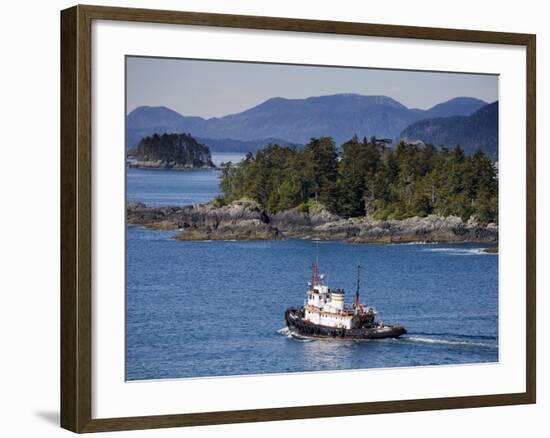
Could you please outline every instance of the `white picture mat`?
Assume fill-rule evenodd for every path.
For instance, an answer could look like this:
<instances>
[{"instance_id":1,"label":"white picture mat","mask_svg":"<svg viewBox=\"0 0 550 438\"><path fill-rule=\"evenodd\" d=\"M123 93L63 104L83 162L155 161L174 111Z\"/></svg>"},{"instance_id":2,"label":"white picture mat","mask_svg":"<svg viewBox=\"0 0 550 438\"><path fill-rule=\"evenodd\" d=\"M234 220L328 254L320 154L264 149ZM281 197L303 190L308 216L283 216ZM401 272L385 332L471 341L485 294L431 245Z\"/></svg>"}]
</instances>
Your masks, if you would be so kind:
<instances>
[{"instance_id":1,"label":"white picture mat","mask_svg":"<svg viewBox=\"0 0 550 438\"><path fill-rule=\"evenodd\" d=\"M294 33L103 21L94 21L92 28L92 88L93 224L92 275L93 312L92 383L93 418L167 414L423 398L525 392L525 200L526 183L525 124L525 51L523 47L495 45ZM155 56L391 68L491 73L499 74L499 173L500 177L499 308L499 364L488 364L382 369L147 381L143 382L125 382L124 363L125 329L124 325L125 237L125 163L124 130L125 104L124 55ZM351 391L319 390L321 384L324 388L355 388Z\"/></svg>"}]
</instances>

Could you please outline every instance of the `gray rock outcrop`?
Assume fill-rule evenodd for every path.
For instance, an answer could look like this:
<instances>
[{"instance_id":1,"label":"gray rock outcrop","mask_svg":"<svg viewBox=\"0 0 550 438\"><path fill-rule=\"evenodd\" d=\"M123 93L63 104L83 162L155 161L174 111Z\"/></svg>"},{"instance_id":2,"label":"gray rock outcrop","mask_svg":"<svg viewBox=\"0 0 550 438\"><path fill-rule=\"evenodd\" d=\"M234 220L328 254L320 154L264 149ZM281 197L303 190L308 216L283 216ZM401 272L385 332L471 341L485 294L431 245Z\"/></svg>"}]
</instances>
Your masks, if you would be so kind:
<instances>
[{"instance_id":1,"label":"gray rock outcrop","mask_svg":"<svg viewBox=\"0 0 550 438\"><path fill-rule=\"evenodd\" d=\"M166 230L183 230L175 238L181 240L270 240L288 237L308 239L341 240L358 243L455 242L498 242L498 226L494 224L479 224L472 220L464 222L460 217L452 216L445 218L433 215L425 217L415 217L402 220L375 220L368 217L362 218L342 219L321 208L308 212L304 212L296 208L268 216L255 201L240 200L224 206L205 204L181 207L171 207L149 208L140 203L128 204L127 209L128 223Z\"/></svg>"},{"instance_id":2,"label":"gray rock outcrop","mask_svg":"<svg viewBox=\"0 0 550 438\"><path fill-rule=\"evenodd\" d=\"M127 209L128 223L147 226L152 228L168 230L173 229L183 229L183 232L174 238L181 240L269 240L283 238L278 229L270 225L268 216L264 214L257 203L253 201L241 200L221 207L217 207L210 204L202 204L187 206L180 208L174 207L148 208L141 204L129 204Z\"/></svg>"}]
</instances>

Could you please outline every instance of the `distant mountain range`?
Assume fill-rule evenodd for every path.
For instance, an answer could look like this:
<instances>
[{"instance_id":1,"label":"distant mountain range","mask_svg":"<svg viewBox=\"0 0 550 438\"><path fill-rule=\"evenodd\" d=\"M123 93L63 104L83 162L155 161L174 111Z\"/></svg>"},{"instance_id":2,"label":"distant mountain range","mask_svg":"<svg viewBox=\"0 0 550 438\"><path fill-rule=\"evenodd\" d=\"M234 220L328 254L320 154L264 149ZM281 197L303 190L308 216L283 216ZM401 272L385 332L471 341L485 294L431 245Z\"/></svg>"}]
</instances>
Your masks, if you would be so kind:
<instances>
[{"instance_id":1,"label":"distant mountain range","mask_svg":"<svg viewBox=\"0 0 550 438\"><path fill-rule=\"evenodd\" d=\"M138 144L141 139L156 133L191 133L197 141L209 146L210 150L214 152L242 152L255 151L270 143L285 145L293 144L293 142L279 138L268 136L264 138L244 138L240 136L229 138L222 135L215 135L210 138L204 136L205 126L211 120L220 120L215 118L207 120L199 117L183 116L177 112L162 106L157 107L143 106L137 108L128 114L126 118L126 144L128 149Z\"/></svg>"},{"instance_id":2,"label":"distant mountain range","mask_svg":"<svg viewBox=\"0 0 550 438\"><path fill-rule=\"evenodd\" d=\"M439 146L453 147L460 144L468 155L480 149L493 159L498 159L498 116L499 112L498 101L482 107L469 116L456 116L435 118L418 121L406 128L401 134L402 138L408 140L419 140Z\"/></svg>"},{"instance_id":3,"label":"distant mountain range","mask_svg":"<svg viewBox=\"0 0 550 438\"><path fill-rule=\"evenodd\" d=\"M371 137L399 139L407 127L421 120L457 116L468 116L488 104L480 99L465 97L458 97L439 104L427 110L408 108L390 97L382 96L366 96L355 94L338 94L327 96L312 97L300 99L273 98L243 112L222 117L206 119L200 117L184 116L166 107L154 107L146 106L138 107L127 115L126 123L127 133L127 148L136 145L140 139L153 133L178 132L190 133L201 142L207 144L213 152L254 151L268 143L289 144L306 144L311 137L330 136L339 144L349 140L353 135ZM410 132L419 136L420 131Z\"/></svg>"}]
</instances>

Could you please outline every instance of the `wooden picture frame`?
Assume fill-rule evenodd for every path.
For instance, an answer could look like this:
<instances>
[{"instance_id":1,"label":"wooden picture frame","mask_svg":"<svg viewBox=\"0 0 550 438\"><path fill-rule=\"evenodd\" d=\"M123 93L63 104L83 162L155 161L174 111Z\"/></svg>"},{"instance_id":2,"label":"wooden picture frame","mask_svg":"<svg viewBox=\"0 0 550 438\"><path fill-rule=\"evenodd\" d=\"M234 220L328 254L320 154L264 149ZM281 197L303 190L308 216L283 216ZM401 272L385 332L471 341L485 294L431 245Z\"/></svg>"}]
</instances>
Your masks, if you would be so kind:
<instances>
[{"instance_id":1,"label":"wooden picture frame","mask_svg":"<svg viewBox=\"0 0 550 438\"><path fill-rule=\"evenodd\" d=\"M535 143L536 79L535 75L536 35L526 34L372 24L203 13L104 7L80 5L61 11L61 426L76 433L266 421L449 409L536 403L536 327L535 242L536 192ZM527 168L526 251L526 391L522 393L358 403L186 414L92 419L92 276L91 272L92 222L92 158L91 154L92 114L91 73L92 69L91 28L93 20L107 20L317 33L499 44L524 46L526 50L526 121Z\"/></svg>"}]
</instances>

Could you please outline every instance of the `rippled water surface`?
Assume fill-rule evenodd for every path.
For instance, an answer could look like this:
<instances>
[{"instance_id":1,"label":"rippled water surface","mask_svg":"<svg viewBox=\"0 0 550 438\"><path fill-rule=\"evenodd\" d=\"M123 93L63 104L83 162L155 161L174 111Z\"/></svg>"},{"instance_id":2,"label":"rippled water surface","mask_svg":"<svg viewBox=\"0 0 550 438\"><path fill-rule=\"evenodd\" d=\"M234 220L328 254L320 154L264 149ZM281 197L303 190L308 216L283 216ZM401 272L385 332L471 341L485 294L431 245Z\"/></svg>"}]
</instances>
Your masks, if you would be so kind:
<instances>
[{"instance_id":1,"label":"rippled water surface","mask_svg":"<svg viewBox=\"0 0 550 438\"><path fill-rule=\"evenodd\" d=\"M171 240L172 232L155 231L129 226L127 235L126 346L126 370L128 380L352 369L362 368L498 362L498 256L482 253L483 244L447 244L369 245L294 240L251 242L184 242ZM397 340L351 341L304 340L292 337L284 327L284 310L303 303L311 263L318 249L321 270L326 274L329 287L344 287L348 292L347 301L351 303L357 263L363 266L363 287L361 299L377 309L381 320L405 325L409 333Z\"/></svg>"},{"instance_id":2,"label":"rippled water surface","mask_svg":"<svg viewBox=\"0 0 550 438\"><path fill-rule=\"evenodd\" d=\"M173 170L139 169L127 169L126 180L126 193L128 202L142 202L149 206L155 207L165 205L188 205L198 203L208 202L220 194L219 185L220 172L216 170ZM223 162L230 161L234 163L240 161L244 155L237 153L217 153L212 155L212 161L217 167Z\"/></svg>"},{"instance_id":3,"label":"rippled water surface","mask_svg":"<svg viewBox=\"0 0 550 438\"><path fill-rule=\"evenodd\" d=\"M128 380L352 369L362 368L493 362L498 361L498 256L484 253L478 244L437 245L419 244L395 245L370 245L293 240L250 242L184 242L171 240L172 233L129 226L127 235L126 344L126 371ZM312 262L318 253L321 270L325 273L330 287L342 287L349 291L346 301L351 302L358 262L363 266L361 299L379 311L379 320L406 325L408 334L397 340L355 341L308 340L292 337L285 328L284 312L287 307L300 305L303 301ZM140 201L153 206L207 202L219 194L218 171L171 171L130 169L127 174L127 197L130 202ZM221 161L239 161L241 154L213 154L213 160L218 166Z\"/></svg>"}]
</instances>

